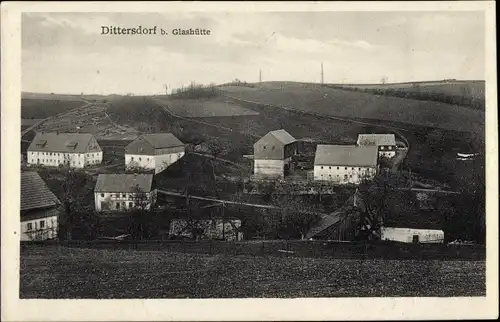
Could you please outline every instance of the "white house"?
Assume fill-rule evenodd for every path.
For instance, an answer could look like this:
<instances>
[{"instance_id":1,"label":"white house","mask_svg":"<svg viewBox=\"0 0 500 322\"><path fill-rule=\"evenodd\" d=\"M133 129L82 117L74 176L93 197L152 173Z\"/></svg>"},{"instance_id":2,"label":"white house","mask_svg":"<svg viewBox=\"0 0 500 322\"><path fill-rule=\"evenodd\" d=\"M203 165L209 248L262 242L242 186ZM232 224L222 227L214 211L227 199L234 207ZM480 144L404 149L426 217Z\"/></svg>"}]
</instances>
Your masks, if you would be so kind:
<instances>
[{"instance_id":1,"label":"white house","mask_svg":"<svg viewBox=\"0 0 500 322\"><path fill-rule=\"evenodd\" d=\"M37 133L27 150L27 164L50 166L56 167L66 165L72 168L83 168L90 165L101 164L103 157L103 152L94 136L88 133Z\"/></svg>"},{"instance_id":2,"label":"white house","mask_svg":"<svg viewBox=\"0 0 500 322\"><path fill-rule=\"evenodd\" d=\"M444 243L444 234L443 230L433 229L420 229L410 228L388 227L382 227L380 230L381 239L386 240L402 242L407 243Z\"/></svg>"},{"instance_id":3,"label":"white house","mask_svg":"<svg viewBox=\"0 0 500 322\"><path fill-rule=\"evenodd\" d=\"M378 148L379 157L392 158L396 155L396 142L394 134L358 134L357 145L360 146L377 146Z\"/></svg>"},{"instance_id":4,"label":"white house","mask_svg":"<svg viewBox=\"0 0 500 322\"><path fill-rule=\"evenodd\" d=\"M378 166L377 146L359 146L337 145L317 145L314 163L314 181L326 181L338 184L347 184L345 183L359 184L363 179L370 180L377 174Z\"/></svg>"},{"instance_id":5,"label":"white house","mask_svg":"<svg viewBox=\"0 0 500 322\"><path fill-rule=\"evenodd\" d=\"M94 190L95 202L95 209L98 211L120 211L140 208L145 209L150 209L156 204L156 189L153 189L153 174L99 174Z\"/></svg>"},{"instance_id":6,"label":"white house","mask_svg":"<svg viewBox=\"0 0 500 322\"><path fill-rule=\"evenodd\" d=\"M282 129L269 132L254 144L254 175L264 177L283 177L293 170L293 156L297 154L297 143L294 137L284 130Z\"/></svg>"},{"instance_id":7,"label":"white house","mask_svg":"<svg viewBox=\"0 0 500 322\"><path fill-rule=\"evenodd\" d=\"M60 202L58 199L47 186L43 179L39 176L37 172L21 172L21 193L20 218L21 216L20 237L20 241L29 241L53 239L57 237L59 210Z\"/></svg>"},{"instance_id":8,"label":"white house","mask_svg":"<svg viewBox=\"0 0 500 322\"><path fill-rule=\"evenodd\" d=\"M185 155L185 145L176 137L170 133L157 133L153 134L142 134L125 147L125 164L127 168L140 168L148 170L154 170L156 174L161 172L180 159Z\"/></svg>"}]
</instances>

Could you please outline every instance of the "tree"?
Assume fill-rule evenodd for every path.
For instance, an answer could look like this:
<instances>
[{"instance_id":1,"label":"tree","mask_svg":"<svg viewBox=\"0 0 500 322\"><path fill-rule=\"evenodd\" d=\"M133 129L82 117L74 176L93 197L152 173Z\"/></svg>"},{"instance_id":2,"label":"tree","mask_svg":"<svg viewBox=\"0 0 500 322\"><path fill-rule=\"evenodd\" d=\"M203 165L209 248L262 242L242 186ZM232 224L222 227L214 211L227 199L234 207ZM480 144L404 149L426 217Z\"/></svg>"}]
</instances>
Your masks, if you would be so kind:
<instances>
[{"instance_id":1,"label":"tree","mask_svg":"<svg viewBox=\"0 0 500 322\"><path fill-rule=\"evenodd\" d=\"M65 174L63 182L62 181L61 211L58 222L58 239L72 239L72 231L77 225L76 219L79 213L86 213L94 211L92 202L93 198L92 187L91 188L92 180L87 175L70 168L68 163L64 168Z\"/></svg>"},{"instance_id":2,"label":"tree","mask_svg":"<svg viewBox=\"0 0 500 322\"><path fill-rule=\"evenodd\" d=\"M213 160L211 157L210 161L212 169L212 173L214 182L214 185L217 186L217 183L215 169L215 164L219 156L222 155L227 152L227 148L224 146L224 142L219 139L214 137L215 138L213 138L207 142L207 147L210 153L213 157Z\"/></svg>"},{"instance_id":3,"label":"tree","mask_svg":"<svg viewBox=\"0 0 500 322\"><path fill-rule=\"evenodd\" d=\"M150 194L144 192L140 187L137 186L132 188L133 202L132 200L133 206L128 208L127 212L128 212L129 231L134 238L143 239L148 239L157 235L159 231L157 223L157 212L155 212L152 206L153 198Z\"/></svg>"},{"instance_id":4,"label":"tree","mask_svg":"<svg viewBox=\"0 0 500 322\"><path fill-rule=\"evenodd\" d=\"M383 76L380 81L381 84L386 84L388 80L388 77L387 76Z\"/></svg>"},{"instance_id":5,"label":"tree","mask_svg":"<svg viewBox=\"0 0 500 322\"><path fill-rule=\"evenodd\" d=\"M310 205L304 201L302 196L289 193L281 193L279 192L272 195L272 204L281 209L282 216L281 219L281 227L280 232L287 237L293 237L291 238L299 237L304 240L306 234L309 230L320 218L319 214L312 212L311 205Z\"/></svg>"}]
</instances>

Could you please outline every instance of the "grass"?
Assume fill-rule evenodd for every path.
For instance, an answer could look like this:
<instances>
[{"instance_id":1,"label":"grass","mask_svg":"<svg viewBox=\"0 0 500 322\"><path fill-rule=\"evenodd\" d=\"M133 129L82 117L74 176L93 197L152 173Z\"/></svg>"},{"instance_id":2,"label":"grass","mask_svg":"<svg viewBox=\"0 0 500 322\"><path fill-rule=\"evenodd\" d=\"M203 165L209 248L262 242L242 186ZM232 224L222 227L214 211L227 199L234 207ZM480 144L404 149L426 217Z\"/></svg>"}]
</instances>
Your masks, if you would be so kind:
<instances>
[{"instance_id":1,"label":"grass","mask_svg":"<svg viewBox=\"0 0 500 322\"><path fill-rule=\"evenodd\" d=\"M73 249L55 246L22 248L20 263L20 298L97 298L101 299L138 298L209 298L312 297L437 296L485 296L485 261L371 260L316 258L235 256L173 253L162 251L146 251Z\"/></svg>"},{"instance_id":2,"label":"grass","mask_svg":"<svg viewBox=\"0 0 500 322\"><path fill-rule=\"evenodd\" d=\"M185 117L215 117L238 116L258 115L258 113L250 109L246 109L228 101L220 98L204 99L165 99L164 97L160 99L169 109L174 114Z\"/></svg>"},{"instance_id":3,"label":"grass","mask_svg":"<svg viewBox=\"0 0 500 322\"><path fill-rule=\"evenodd\" d=\"M484 133L484 112L437 102L421 101L349 91L338 89L309 85L297 83L269 82L254 88L238 86L224 86L220 88L230 96L240 99L312 113L320 115L388 121L458 131L470 132L480 134Z\"/></svg>"},{"instance_id":4,"label":"grass","mask_svg":"<svg viewBox=\"0 0 500 322\"><path fill-rule=\"evenodd\" d=\"M47 99L26 99L22 98L21 101L21 118L26 119L42 119L59 114L84 105L84 101L76 100L54 99L53 100Z\"/></svg>"}]
</instances>

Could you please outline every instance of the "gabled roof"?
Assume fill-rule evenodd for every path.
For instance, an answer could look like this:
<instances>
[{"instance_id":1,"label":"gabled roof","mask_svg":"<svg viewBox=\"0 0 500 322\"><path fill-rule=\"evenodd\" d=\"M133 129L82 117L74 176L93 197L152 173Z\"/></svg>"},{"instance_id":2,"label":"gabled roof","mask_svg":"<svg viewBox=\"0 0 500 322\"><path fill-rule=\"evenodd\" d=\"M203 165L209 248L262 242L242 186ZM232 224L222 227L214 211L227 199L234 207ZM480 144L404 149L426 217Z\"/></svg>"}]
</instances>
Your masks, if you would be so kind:
<instances>
[{"instance_id":1,"label":"gabled roof","mask_svg":"<svg viewBox=\"0 0 500 322\"><path fill-rule=\"evenodd\" d=\"M361 146L339 145L317 145L314 163L316 165L349 166L374 167L377 165L378 155L378 150L377 146Z\"/></svg>"},{"instance_id":2,"label":"gabled roof","mask_svg":"<svg viewBox=\"0 0 500 322\"><path fill-rule=\"evenodd\" d=\"M357 144L360 145L373 145L382 146L380 145L392 146L396 145L395 136L394 134L359 134L358 137Z\"/></svg>"},{"instance_id":3,"label":"gabled roof","mask_svg":"<svg viewBox=\"0 0 500 322\"><path fill-rule=\"evenodd\" d=\"M28 172L21 172L21 211L34 209L41 208L53 207L57 206L61 203L54 194L48 187L44 181L37 172L32 171Z\"/></svg>"},{"instance_id":4,"label":"gabled roof","mask_svg":"<svg viewBox=\"0 0 500 322\"><path fill-rule=\"evenodd\" d=\"M28 151L40 151L68 153L84 153L93 137L93 135L89 133L49 133L39 132L35 137L28 148Z\"/></svg>"},{"instance_id":5,"label":"gabled roof","mask_svg":"<svg viewBox=\"0 0 500 322\"><path fill-rule=\"evenodd\" d=\"M289 134L288 132L283 129L278 130L271 131L268 133L272 135L278 140L285 145L292 143L296 141L294 137Z\"/></svg>"},{"instance_id":6,"label":"gabled roof","mask_svg":"<svg viewBox=\"0 0 500 322\"><path fill-rule=\"evenodd\" d=\"M142 134L142 137L148 142L156 149L173 147L184 146L184 143L182 142L175 136L171 133L154 133L152 134Z\"/></svg>"},{"instance_id":7,"label":"gabled roof","mask_svg":"<svg viewBox=\"0 0 500 322\"><path fill-rule=\"evenodd\" d=\"M153 176L152 174L99 174L95 187L94 192L136 192L135 189L138 188L143 192L149 192L152 190Z\"/></svg>"}]
</instances>

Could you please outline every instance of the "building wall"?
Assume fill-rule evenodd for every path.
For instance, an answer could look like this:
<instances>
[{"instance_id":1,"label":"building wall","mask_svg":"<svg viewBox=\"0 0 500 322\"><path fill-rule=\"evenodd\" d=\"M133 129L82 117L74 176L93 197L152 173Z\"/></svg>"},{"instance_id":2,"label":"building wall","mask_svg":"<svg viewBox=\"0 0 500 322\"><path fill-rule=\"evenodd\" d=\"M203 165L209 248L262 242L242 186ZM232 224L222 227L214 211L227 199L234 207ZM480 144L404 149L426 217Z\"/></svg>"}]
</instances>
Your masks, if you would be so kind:
<instances>
[{"instance_id":1,"label":"building wall","mask_svg":"<svg viewBox=\"0 0 500 322\"><path fill-rule=\"evenodd\" d=\"M28 164L37 164L47 166L58 167L65 164L69 165L72 168L83 168L86 166L91 165L98 164L102 163L103 155L103 151L98 151L86 153L69 153L53 152L49 152L27 151L27 160Z\"/></svg>"},{"instance_id":2,"label":"building wall","mask_svg":"<svg viewBox=\"0 0 500 322\"><path fill-rule=\"evenodd\" d=\"M132 208L137 206L136 193L120 192L122 193L96 192L94 193L95 201L95 209L98 211L115 211L128 210ZM139 201L146 203L146 209L149 209L156 204L156 190L146 193L146 201Z\"/></svg>"},{"instance_id":3,"label":"building wall","mask_svg":"<svg viewBox=\"0 0 500 322\"><path fill-rule=\"evenodd\" d=\"M336 183L348 183L359 184L362 180L364 176L368 176L371 180L375 176L377 171L375 167L360 167L338 166L314 165L314 181L330 181Z\"/></svg>"},{"instance_id":4,"label":"building wall","mask_svg":"<svg viewBox=\"0 0 500 322\"><path fill-rule=\"evenodd\" d=\"M57 236L58 219L56 215L36 219L21 221L20 227L21 237L20 236L21 241L44 240L56 238Z\"/></svg>"},{"instance_id":5,"label":"building wall","mask_svg":"<svg viewBox=\"0 0 500 322\"><path fill-rule=\"evenodd\" d=\"M161 172L180 159L186 155L184 151L174 153L159 155L147 155L125 154L125 161L126 167L139 167L145 169L154 169L156 174Z\"/></svg>"},{"instance_id":6,"label":"building wall","mask_svg":"<svg viewBox=\"0 0 500 322\"><path fill-rule=\"evenodd\" d=\"M155 156L153 155L145 155L129 154L125 154L125 166L128 167L138 167L146 169L155 169Z\"/></svg>"},{"instance_id":7,"label":"building wall","mask_svg":"<svg viewBox=\"0 0 500 322\"><path fill-rule=\"evenodd\" d=\"M254 175L269 176L276 176L283 177L284 175L285 160L266 160L256 159L258 160L254 160Z\"/></svg>"},{"instance_id":8,"label":"building wall","mask_svg":"<svg viewBox=\"0 0 500 322\"><path fill-rule=\"evenodd\" d=\"M398 242L413 243L413 236L415 235L419 236L419 243L444 243L444 232L441 230L414 229L407 228L382 227L381 230L381 239L383 240L400 241Z\"/></svg>"},{"instance_id":9,"label":"building wall","mask_svg":"<svg viewBox=\"0 0 500 322\"><path fill-rule=\"evenodd\" d=\"M379 157L393 158L396 154L396 146L388 146L382 145L384 146L378 146L378 153Z\"/></svg>"},{"instance_id":10,"label":"building wall","mask_svg":"<svg viewBox=\"0 0 500 322\"><path fill-rule=\"evenodd\" d=\"M157 155L156 154L155 163L155 174L160 173L171 165L176 162L183 157L184 157L185 153L184 151L177 151L179 152L169 154Z\"/></svg>"}]
</instances>

